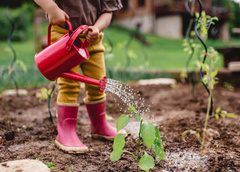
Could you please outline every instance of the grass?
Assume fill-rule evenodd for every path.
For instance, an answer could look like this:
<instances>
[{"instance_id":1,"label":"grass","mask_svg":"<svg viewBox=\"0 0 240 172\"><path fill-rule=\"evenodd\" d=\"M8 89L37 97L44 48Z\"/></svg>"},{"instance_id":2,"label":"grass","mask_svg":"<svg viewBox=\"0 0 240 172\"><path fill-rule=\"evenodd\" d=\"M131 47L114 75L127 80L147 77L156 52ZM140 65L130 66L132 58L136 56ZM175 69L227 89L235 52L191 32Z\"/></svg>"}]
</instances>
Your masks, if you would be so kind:
<instances>
[{"instance_id":1,"label":"grass","mask_svg":"<svg viewBox=\"0 0 240 172\"><path fill-rule=\"evenodd\" d=\"M162 70L178 70L185 69L186 62L188 58L188 54L183 51L182 43L184 39L171 39L160 37L156 35L152 34L148 34L144 35L145 39L150 44L147 46L143 46L137 39L133 38L128 47L128 54L129 58L127 58L126 53L126 45L130 38L128 30L118 26L114 26L110 28L109 33L112 42L114 46L113 49L113 55L111 58L108 52L110 47L109 48L108 39L105 33L104 43L106 50L107 67L111 68L112 71L124 70L129 69L138 69L143 71L147 69ZM22 70L17 67L16 72L16 78L20 84L18 85L25 87L32 87L42 85L50 82L40 75L35 65L34 58L35 53L34 50L34 40L33 36L26 41L22 42L11 42L17 54L17 59L23 61L28 68L28 72L18 72ZM10 64L12 60L12 54L6 40L0 40L0 75ZM231 41L231 43L226 43L219 41L210 40L206 44L216 47L222 47L232 45L239 45L239 42L236 40ZM0 78L1 83L0 90L12 87L12 85L9 80L8 76L5 75L5 77ZM217 68L223 68L223 58L221 58L216 65ZM30 34L33 35L33 28L30 28ZM112 76L114 80L117 77Z\"/></svg>"}]
</instances>

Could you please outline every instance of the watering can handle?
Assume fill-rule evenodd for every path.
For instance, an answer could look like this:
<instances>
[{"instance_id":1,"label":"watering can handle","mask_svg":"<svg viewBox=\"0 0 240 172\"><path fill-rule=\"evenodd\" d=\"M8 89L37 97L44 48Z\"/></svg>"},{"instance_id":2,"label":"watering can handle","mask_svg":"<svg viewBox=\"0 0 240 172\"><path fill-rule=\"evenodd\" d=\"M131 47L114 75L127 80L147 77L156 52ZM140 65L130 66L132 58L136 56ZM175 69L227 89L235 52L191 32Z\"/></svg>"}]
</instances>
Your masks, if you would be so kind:
<instances>
[{"instance_id":1,"label":"watering can handle","mask_svg":"<svg viewBox=\"0 0 240 172\"><path fill-rule=\"evenodd\" d=\"M67 43L66 47L67 51L70 51L74 42L80 33L84 30L88 28L88 27L87 25L83 25L79 27L71 34L71 35ZM81 44L81 47L82 45L85 49L88 45L88 43L85 39L84 43Z\"/></svg>"},{"instance_id":2,"label":"watering can handle","mask_svg":"<svg viewBox=\"0 0 240 172\"><path fill-rule=\"evenodd\" d=\"M48 30L48 40L47 45L49 46L51 43L51 29L52 25L50 24L49 23ZM67 20L66 19L67 26L68 24L69 32L72 32L72 27L71 23Z\"/></svg>"}]
</instances>

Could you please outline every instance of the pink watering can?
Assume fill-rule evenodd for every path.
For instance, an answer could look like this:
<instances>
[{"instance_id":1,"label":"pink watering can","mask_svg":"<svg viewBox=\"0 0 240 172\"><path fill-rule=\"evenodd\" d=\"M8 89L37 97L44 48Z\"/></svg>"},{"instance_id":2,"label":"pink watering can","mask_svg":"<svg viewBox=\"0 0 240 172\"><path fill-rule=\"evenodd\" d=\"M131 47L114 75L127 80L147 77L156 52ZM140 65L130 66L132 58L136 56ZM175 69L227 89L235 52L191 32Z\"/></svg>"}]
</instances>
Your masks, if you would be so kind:
<instances>
[{"instance_id":1,"label":"pink watering can","mask_svg":"<svg viewBox=\"0 0 240 172\"><path fill-rule=\"evenodd\" d=\"M72 27L69 21L66 21L70 30L62 37L52 44L50 46L51 34L51 25L49 25L48 30L48 46L40 52L35 55L35 62L39 70L48 80L53 81L60 77L61 77L78 81L99 86L101 92L104 92L106 85L107 79L105 75L100 81L69 71L72 68L78 65L84 61L89 59L89 54L87 50L88 42L86 41L82 43L78 36L82 31L89 27L85 25L79 27L72 33Z\"/></svg>"}]
</instances>

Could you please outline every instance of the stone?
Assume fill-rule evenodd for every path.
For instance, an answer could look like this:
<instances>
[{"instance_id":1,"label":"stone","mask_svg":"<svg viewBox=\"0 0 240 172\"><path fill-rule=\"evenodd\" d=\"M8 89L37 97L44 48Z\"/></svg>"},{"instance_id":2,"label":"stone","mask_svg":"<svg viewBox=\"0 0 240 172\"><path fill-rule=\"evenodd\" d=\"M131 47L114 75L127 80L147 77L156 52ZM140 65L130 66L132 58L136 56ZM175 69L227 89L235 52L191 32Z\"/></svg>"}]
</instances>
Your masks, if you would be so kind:
<instances>
[{"instance_id":1,"label":"stone","mask_svg":"<svg viewBox=\"0 0 240 172\"><path fill-rule=\"evenodd\" d=\"M22 159L24 160L19 160L4 162L0 163L0 171L3 172L50 172L50 170L42 161L36 160L26 159Z\"/></svg>"},{"instance_id":2,"label":"stone","mask_svg":"<svg viewBox=\"0 0 240 172\"><path fill-rule=\"evenodd\" d=\"M229 63L228 66L229 70L232 72L240 72L240 61L233 61Z\"/></svg>"},{"instance_id":3,"label":"stone","mask_svg":"<svg viewBox=\"0 0 240 172\"><path fill-rule=\"evenodd\" d=\"M17 90L15 89L11 89L4 91L4 95L7 96L16 96L17 94ZM24 96L28 95L28 91L24 89L18 89L18 95L20 96Z\"/></svg>"},{"instance_id":4,"label":"stone","mask_svg":"<svg viewBox=\"0 0 240 172\"><path fill-rule=\"evenodd\" d=\"M169 85L176 84L177 83L175 79L169 78L159 78L155 79L151 79L143 80L139 80L138 83L140 85L158 85L162 84L165 85Z\"/></svg>"}]
</instances>

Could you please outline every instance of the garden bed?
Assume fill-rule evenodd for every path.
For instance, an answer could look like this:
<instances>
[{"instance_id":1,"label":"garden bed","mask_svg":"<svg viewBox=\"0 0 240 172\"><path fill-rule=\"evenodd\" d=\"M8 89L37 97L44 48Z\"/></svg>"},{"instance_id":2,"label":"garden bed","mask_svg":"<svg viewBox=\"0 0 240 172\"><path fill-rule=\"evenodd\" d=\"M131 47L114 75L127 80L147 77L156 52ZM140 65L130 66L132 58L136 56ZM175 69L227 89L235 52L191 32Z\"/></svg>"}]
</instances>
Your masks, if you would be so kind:
<instances>
[{"instance_id":1,"label":"garden bed","mask_svg":"<svg viewBox=\"0 0 240 172\"><path fill-rule=\"evenodd\" d=\"M56 171L83 171L87 172L98 171L141 171L136 160L129 154L123 154L120 160L112 163L109 157L112 150L112 142L104 140L92 139L89 128L90 124L83 101L85 94L84 89L79 97L80 106L78 116L77 131L81 141L89 147L89 152L82 155L75 155L67 154L59 150L55 147L53 142L57 134L56 125L57 120L55 116L56 112L56 90L51 101L51 108L54 118L54 125L49 119L46 99L40 102L36 95L41 88L28 90L28 96L0 96L0 103L0 162L23 159L39 159L45 163L49 162L53 162ZM199 158L200 144L194 135L186 135L186 142L183 141L181 135L186 130L191 129L201 133L204 126L205 116L207 109L208 94L201 85L196 87L193 96L190 85L178 84L174 87L163 85L151 85L141 86L137 84L130 84L135 91L139 91L140 97L144 98L146 106L150 105L150 114L145 114L145 119L150 121L159 128L164 146L166 157L163 161L155 161L156 165L151 171L197 171ZM239 171L240 169L240 96L240 88L234 88L234 89L217 86L213 92L214 102L215 108L219 107L238 116L238 119L228 118L222 118L218 119L212 118L209 120L205 153L202 162L202 171ZM117 118L128 108L121 103L123 102L114 95L107 95L107 114L113 117L111 123L115 123ZM137 153L137 141L133 135L129 135L126 140L126 149L134 153ZM154 155L150 148L149 154ZM133 127L127 126L128 131ZM133 122L128 125L136 124Z\"/></svg>"}]
</instances>

